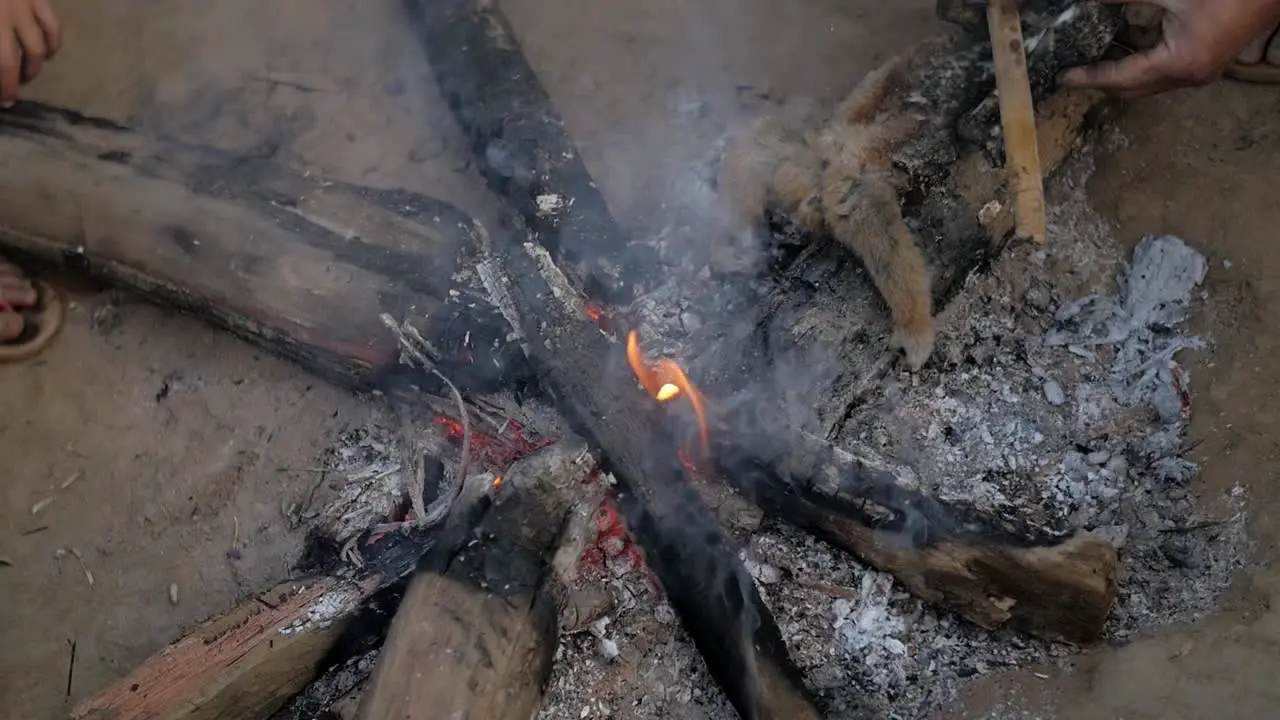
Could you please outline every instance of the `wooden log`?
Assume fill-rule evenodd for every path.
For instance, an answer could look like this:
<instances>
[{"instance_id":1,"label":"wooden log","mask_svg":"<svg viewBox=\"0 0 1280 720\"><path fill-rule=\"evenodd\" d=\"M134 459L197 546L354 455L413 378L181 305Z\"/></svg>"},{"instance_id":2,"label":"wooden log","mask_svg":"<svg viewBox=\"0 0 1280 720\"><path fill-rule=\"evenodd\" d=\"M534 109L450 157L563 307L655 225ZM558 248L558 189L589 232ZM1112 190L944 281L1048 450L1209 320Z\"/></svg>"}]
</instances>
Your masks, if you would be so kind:
<instances>
[{"instance_id":1,"label":"wooden log","mask_svg":"<svg viewBox=\"0 0 1280 720\"><path fill-rule=\"evenodd\" d=\"M576 284L606 303L626 303L632 292L626 277L636 272L636 260L627 256L628 237L615 222L548 96L524 56L508 21L495 3L484 0L403 0L407 15L421 40L443 95L471 145L479 169L491 189L517 211L535 240L549 251Z\"/></svg>"},{"instance_id":2,"label":"wooden log","mask_svg":"<svg viewBox=\"0 0 1280 720\"><path fill-rule=\"evenodd\" d=\"M0 115L0 160L22 171L0 174L0 244L86 269L220 325L268 349L291 358L324 377L348 387L368 388L377 384L382 373L395 372L399 349L377 320L380 312L429 318L427 335L441 351L441 368L463 387L488 387L509 370L518 376L519 352L493 356L490 349L508 332L500 317L467 287L452 280L460 258L476 241L477 225L467 214L442 201L406 191L370 189L291 172L267 160L145 136L108 121L41 104L24 102Z\"/></svg>"},{"instance_id":3,"label":"wooden log","mask_svg":"<svg viewBox=\"0 0 1280 720\"><path fill-rule=\"evenodd\" d=\"M785 647L778 627L742 564L730 540L692 486L678 457L682 444L656 401L637 386L622 348L594 324L566 277L559 272L547 251L533 243L512 247L507 244L485 273L494 296L509 300L507 311L524 336L530 359L569 426L600 452L602 467L618 480L616 500L638 545L714 677L742 718L805 719L820 716Z\"/></svg>"},{"instance_id":4,"label":"wooden log","mask_svg":"<svg viewBox=\"0 0 1280 720\"><path fill-rule=\"evenodd\" d=\"M212 720L216 718L257 718L269 716L312 680L355 616L354 610L376 595L376 583L370 579L355 582L326 577L286 582L195 628L120 680L76 705L70 716L77 720Z\"/></svg>"},{"instance_id":5,"label":"wooden log","mask_svg":"<svg viewBox=\"0 0 1280 720\"><path fill-rule=\"evenodd\" d=\"M395 616L379 661L356 716L364 720L416 720L458 718L526 720L538 710L557 643L556 595L548 586L550 561L579 490L594 464L584 447L562 442L519 461L504 475L494 505L468 533L469 542L460 548L436 547L424 557Z\"/></svg>"},{"instance_id":6,"label":"wooden log","mask_svg":"<svg viewBox=\"0 0 1280 720\"><path fill-rule=\"evenodd\" d=\"M1057 534L1021 521L1016 517L931 498L893 475L892 471L856 457L820 439L782 426L768 408L737 406L715 423L712 457L721 478L769 514L850 553L880 570L892 574L916 595L990 630L1007 626L1045 639L1083 645L1098 641L1118 590L1118 558L1117 550L1104 539L1087 533Z\"/></svg>"}]
</instances>

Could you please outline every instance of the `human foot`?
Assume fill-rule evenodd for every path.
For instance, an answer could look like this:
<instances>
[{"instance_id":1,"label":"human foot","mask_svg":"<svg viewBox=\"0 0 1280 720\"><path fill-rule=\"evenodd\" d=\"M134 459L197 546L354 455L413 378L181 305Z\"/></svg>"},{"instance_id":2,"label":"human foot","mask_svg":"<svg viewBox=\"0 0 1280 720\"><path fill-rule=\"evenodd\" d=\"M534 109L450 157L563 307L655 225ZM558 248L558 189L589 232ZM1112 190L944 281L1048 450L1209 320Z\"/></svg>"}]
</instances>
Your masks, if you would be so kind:
<instances>
[{"instance_id":1,"label":"human foot","mask_svg":"<svg viewBox=\"0 0 1280 720\"><path fill-rule=\"evenodd\" d=\"M24 360L34 356L43 350L60 330L64 316L64 309L60 298L46 283L30 281L15 265L0 259L0 363Z\"/></svg>"}]
</instances>

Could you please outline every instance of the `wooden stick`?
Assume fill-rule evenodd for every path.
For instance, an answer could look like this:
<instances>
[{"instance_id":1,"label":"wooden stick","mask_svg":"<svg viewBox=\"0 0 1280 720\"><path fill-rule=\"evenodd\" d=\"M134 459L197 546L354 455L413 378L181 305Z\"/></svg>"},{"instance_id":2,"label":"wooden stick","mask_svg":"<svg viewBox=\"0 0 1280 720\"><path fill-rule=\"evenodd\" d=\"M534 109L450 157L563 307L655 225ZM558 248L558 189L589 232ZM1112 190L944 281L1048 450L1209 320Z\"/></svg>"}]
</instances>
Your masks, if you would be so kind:
<instances>
[{"instance_id":1,"label":"wooden stick","mask_svg":"<svg viewBox=\"0 0 1280 720\"><path fill-rule=\"evenodd\" d=\"M1047 231L1043 176L1040 161L1035 121L1035 115L1020 17L1016 0L988 0L987 14L1005 146L1006 164L1015 198L1015 216L1018 235L1039 242L1045 242Z\"/></svg>"}]
</instances>

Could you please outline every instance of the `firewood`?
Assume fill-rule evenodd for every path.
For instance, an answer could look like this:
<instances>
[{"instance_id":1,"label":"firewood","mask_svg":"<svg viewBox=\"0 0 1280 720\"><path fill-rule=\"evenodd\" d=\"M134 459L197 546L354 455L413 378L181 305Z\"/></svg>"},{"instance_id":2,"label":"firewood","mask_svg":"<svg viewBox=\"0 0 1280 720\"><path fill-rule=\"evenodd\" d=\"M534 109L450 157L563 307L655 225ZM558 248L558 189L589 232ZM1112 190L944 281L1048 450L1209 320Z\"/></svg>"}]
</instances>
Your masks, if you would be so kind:
<instances>
[{"instance_id":1,"label":"firewood","mask_svg":"<svg viewBox=\"0 0 1280 720\"><path fill-rule=\"evenodd\" d=\"M571 428L600 452L602 468L611 473L618 483L617 502L638 545L713 676L743 718L805 719L820 715L785 647L778 627L728 537L690 483L679 456L683 443L654 400L636 385L623 349L596 327L545 249L533 243L500 246L500 259L487 274L498 294L509 299L533 365Z\"/></svg>"},{"instance_id":2,"label":"firewood","mask_svg":"<svg viewBox=\"0 0 1280 720\"><path fill-rule=\"evenodd\" d=\"M822 440L767 420L771 414L738 404L717 428L712 455L721 478L772 516L808 532L894 576L918 596L987 629L1008 627L1050 640L1085 645L1098 641L1117 592L1119 559L1116 549L1102 538L1085 533L1059 534L1022 522L1014 515L933 499L896 477L890 469L857 457Z\"/></svg>"},{"instance_id":3,"label":"firewood","mask_svg":"<svg viewBox=\"0 0 1280 720\"><path fill-rule=\"evenodd\" d=\"M432 718L470 718L526 720L539 708L557 642L557 619L554 593L550 589L550 560L559 543L562 530L584 480L594 464L583 448L563 441L515 463L502 478L495 502L478 524L465 524L467 542L456 548L440 544L424 556L399 607L357 716L363 720L414 720Z\"/></svg>"},{"instance_id":4,"label":"firewood","mask_svg":"<svg viewBox=\"0 0 1280 720\"><path fill-rule=\"evenodd\" d=\"M445 525L433 529L393 532L375 540L363 532L359 545L365 565L357 570L336 568L284 583L195 628L118 681L80 702L71 713L78 720L106 720L143 717L167 720L269 717L301 692L319 674L381 645L391 626L392 640L383 653L392 669L381 671L381 687L400 678L406 640L411 655L421 632L435 632L432 648L451 637L456 654L485 643L492 657L500 657L519 627L535 633L522 639L543 654L555 650L556 593L540 580L552 557L568 507L579 500L581 484L591 468L583 466L582 446L561 441L519 460L505 473L494 503L493 475L473 475ZM530 664L520 676L515 665L494 671L494 666L459 667L454 693L488 679L508 688L506 699L537 703L547 668ZM423 610L424 601L451 619L449 627L418 627L410 620L391 619L401 605L410 619ZM454 697L459 703L507 702L496 696ZM451 685L431 685L437 709ZM530 603L518 611L510 604L524 596ZM397 641L396 623L413 637ZM332 530L318 527L313 531L322 536Z\"/></svg>"},{"instance_id":5,"label":"firewood","mask_svg":"<svg viewBox=\"0 0 1280 720\"><path fill-rule=\"evenodd\" d=\"M351 601L373 593L371 585L330 578L286 582L239 605L235 609L196 628L120 680L76 705L70 716L77 720L120 720L142 718L161 720L208 720L233 717L246 718L267 717L311 681L328 652L337 644L352 613L358 604ZM337 611L337 617L325 617L331 611Z\"/></svg>"},{"instance_id":6,"label":"firewood","mask_svg":"<svg viewBox=\"0 0 1280 720\"><path fill-rule=\"evenodd\" d=\"M440 351L441 370L465 387L488 387L521 358L517 351L486 357L493 340L505 337L506 325L478 296L452 279L460 251L475 243L476 221L446 202L404 191L372 189L294 173L270 161L148 136L105 120L38 103L22 102L0 115L0 158L23 171L0 176L0 245L88 270L217 324L342 385L366 389L378 384L383 374L397 372L398 347L377 321L381 312L430 318L427 335Z\"/></svg>"},{"instance_id":7,"label":"firewood","mask_svg":"<svg viewBox=\"0 0 1280 720\"><path fill-rule=\"evenodd\" d=\"M409 19L421 40L440 89L470 143L479 170L491 189L515 208L538 243L549 250L564 271L602 300L618 304L629 300L627 237L613 220L605 202L563 126L562 119L522 53L509 24L497 4L483 0L403 0Z\"/></svg>"}]
</instances>

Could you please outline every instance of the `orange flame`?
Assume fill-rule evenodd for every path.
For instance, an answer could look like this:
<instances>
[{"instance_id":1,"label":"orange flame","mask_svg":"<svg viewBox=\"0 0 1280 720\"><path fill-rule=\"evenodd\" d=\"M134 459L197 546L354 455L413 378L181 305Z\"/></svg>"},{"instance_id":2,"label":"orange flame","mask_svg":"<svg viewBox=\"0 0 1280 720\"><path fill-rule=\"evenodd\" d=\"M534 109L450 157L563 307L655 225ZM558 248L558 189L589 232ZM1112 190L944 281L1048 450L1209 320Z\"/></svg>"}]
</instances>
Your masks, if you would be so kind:
<instances>
[{"instance_id":1,"label":"orange flame","mask_svg":"<svg viewBox=\"0 0 1280 720\"><path fill-rule=\"evenodd\" d=\"M639 348L637 335L634 330L628 333L627 348L627 358L630 366L643 389L662 403L683 395L688 397L697 419L701 444L704 454L709 453L709 434L702 396L693 386L681 368L673 359L661 358L651 365L646 361Z\"/></svg>"},{"instance_id":2,"label":"orange flame","mask_svg":"<svg viewBox=\"0 0 1280 720\"><path fill-rule=\"evenodd\" d=\"M503 477L499 475L495 477L492 483L492 493L496 496L500 491L503 485Z\"/></svg>"}]
</instances>

